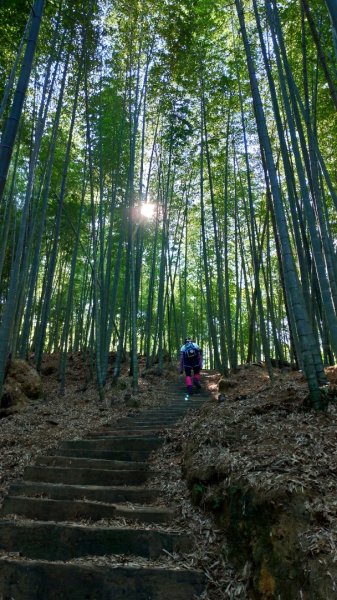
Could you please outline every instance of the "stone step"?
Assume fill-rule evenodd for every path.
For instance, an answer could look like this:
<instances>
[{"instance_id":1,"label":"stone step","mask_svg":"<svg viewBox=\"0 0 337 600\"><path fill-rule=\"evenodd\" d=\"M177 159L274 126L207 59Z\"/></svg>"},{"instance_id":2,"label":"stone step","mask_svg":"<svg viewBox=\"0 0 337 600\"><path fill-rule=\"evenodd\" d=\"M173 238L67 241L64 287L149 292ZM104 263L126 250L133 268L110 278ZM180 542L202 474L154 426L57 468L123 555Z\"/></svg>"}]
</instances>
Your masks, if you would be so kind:
<instances>
[{"instance_id":1,"label":"stone step","mask_svg":"<svg viewBox=\"0 0 337 600\"><path fill-rule=\"evenodd\" d=\"M144 415L140 416L137 416L135 419L122 421L120 424L124 424L128 425L132 424L141 423L145 425L152 426L161 425L165 423L169 425L174 424L178 421L181 421L183 417L169 417L164 418L159 416L147 417Z\"/></svg>"},{"instance_id":2,"label":"stone step","mask_svg":"<svg viewBox=\"0 0 337 600\"><path fill-rule=\"evenodd\" d=\"M199 410L205 403L193 404L193 401L189 400L190 401L184 401L184 405L179 409L170 410L166 409L159 409L151 411L146 411L130 416L126 417L127 419L142 418L145 420L155 417L166 418L180 418L184 416L187 412L191 411Z\"/></svg>"},{"instance_id":3,"label":"stone step","mask_svg":"<svg viewBox=\"0 0 337 600\"><path fill-rule=\"evenodd\" d=\"M183 402L185 394L187 393L187 386L182 386L180 389L173 393L166 392L166 397L170 404L176 403ZM188 395L196 401L207 401L209 398L209 396L200 391L195 387L193 387L193 393Z\"/></svg>"},{"instance_id":4,"label":"stone step","mask_svg":"<svg viewBox=\"0 0 337 600\"><path fill-rule=\"evenodd\" d=\"M0 524L0 549L6 552L20 552L21 556L28 558L58 561L69 560L76 557L113 555L135 555L154 559L165 556L164 551L171 553L183 553L191 550L191 543L187 535L173 532L147 529L120 527L99 527L35 521L31 522L11 521L2 520Z\"/></svg>"},{"instance_id":5,"label":"stone step","mask_svg":"<svg viewBox=\"0 0 337 600\"><path fill-rule=\"evenodd\" d=\"M135 413L136 414L151 414L165 412L169 414L170 413L174 414L183 411L198 409L204 405L205 401L204 399L200 401L196 400L194 396L190 396L188 401L185 400L186 394L184 392L179 402L175 405L167 405L158 407L151 409L146 410ZM130 417L135 415L129 415Z\"/></svg>"},{"instance_id":6,"label":"stone step","mask_svg":"<svg viewBox=\"0 0 337 600\"><path fill-rule=\"evenodd\" d=\"M116 437L129 436L129 431L138 431L138 437L158 437L159 432L170 427L176 427L181 422L181 418L174 421L167 422L160 419L151 422L147 421L143 421L140 419L136 419L135 421L122 423L120 425L109 428L107 427L91 432L86 436L90 439L95 434L113 431L116 433ZM134 437L134 433L130 435Z\"/></svg>"},{"instance_id":7,"label":"stone step","mask_svg":"<svg viewBox=\"0 0 337 600\"><path fill-rule=\"evenodd\" d=\"M125 420L133 420L137 418L144 420L150 420L154 418L161 419L165 418L172 419L177 418L181 418L181 415L187 414L185 413L189 411L179 411L179 413L175 412L160 411L151 413L143 412L132 416L129 416L122 419Z\"/></svg>"},{"instance_id":8,"label":"stone step","mask_svg":"<svg viewBox=\"0 0 337 600\"><path fill-rule=\"evenodd\" d=\"M127 470L122 471L107 469L77 468L73 468L41 466L28 466L24 472L24 479L28 481L71 484L76 485L138 485L144 483L153 474L149 471Z\"/></svg>"},{"instance_id":9,"label":"stone step","mask_svg":"<svg viewBox=\"0 0 337 600\"><path fill-rule=\"evenodd\" d=\"M88 437L91 438L104 437L108 435L112 435L116 436L122 432L124 434L128 436L133 436L150 435L157 435L163 431L163 426L156 426L156 428L150 427L145 428L141 426L137 427L132 427L132 425L127 426L120 426L118 429L114 428L110 429L108 428L91 433L88 434Z\"/></svg>"},{"instance_id":10,"label":"stone step","mask_svg":"<svg viewBox=\"0 0 337 600\"><path fill-rule=\"evenodd\" d=\"M145 436L136 437L130 436L123 436L113 439L103 439L98 441L91 439L85 439L69 440L61 442L60 447L65 448L72 448L94 450L104 450L125 451L129 452L134 450L149 451L150 452L159 447L163 443L161 439L157 437Z\"/></svg>"},{"instance_id":11,"label":"stone step","mask_svg":"<svg viewBox=\"0 0 337 600\"><path fill-rule=\"evenodd\" d=\"M167 398L173 397L178 395L182 392L180 391L185 391L186 388L185 377L183 378L179 386L173 387L169 387L165 388L165 393ZM203 384L200 385L203 387L199 388L193 386L195 392L203 396L208 397L209 397L209 393L208 391Z\"/></svg>"},{"instance_id":12,"label":"stone step","mask_svg":"<svg viewBox=\"0 0 337 600\"><path fill-rule=\"evenodd\" d=\"M116 438L125 435L135 437L139 437L143 436L145 437L150 434L152 436L157 436L165 429L161 426L157 426L156 430L152 427L145 430L142 426L134 429L122 429L124 428L116 429L117 428L110 429L106 429L103 431L98 431L89 433L87 437L91 439L99 439L103 438L112 437Z\"/></svg>"},{"instance_id":13,"label":"stone step","mask_svg":"<svg viewBox=\"0 0 337 600\"><path fill-rule=\"evenodd\" d=\"M183 419L178 419L166 420L158 418L156 419L146 420L142 417L143 418L137 418L131 421L124 421L119 424L118 428L124 425L128 428L135 426L151 428L174 426L179 423Z\"/></svg>"},{"instance_id":14,"label":"stone step","mask_svg":"<svg viewBox=\"0 0 337 600\"><path fill-rule=\"evenodd\" d=\"M93 440L100 440L98 441L107 440L119 440L125 437L126 434L124 430L112 431L107 430L103 432L94 432L88 435L86 439ZM154 438L160 439L161 435L159 434L166 428L162 425L158 425L161 429L154 432L150 434L146 432L139 432L135 434L131 434L127 433L127 437L131 439L133 438L135 439L143 437L146 441L149 435ZM157 447L161 445L162 441L160 442Z\"/></svg>"},{"instance_id":15,"label":"stone step","mask_svg":"<svg viewBox=\"0 0 337 600\"><path fill-rule=\"evenodd\" d=\"M131 422L129 421L122 422L119 426L123 426L124 425L128 427L128 428L132 426L154 428L164 428L172 426L176 426L182 419L165 420L158 418L157 419L145 420L142 418L137 418Z\"/></svg>"},{"instance_id":16,"label":"stone step","mask_svg":"<svg viewBox=\"0 0 337 600\"><path fill-rule=\"evenodd\" d=\"M129 415L123 418L132 419L138 417L140 417L146 419L152 417L160 416L161 418L165 417L169 418L180 417L181 414L185 414L186 410L185 408L185 410L181 410L177 411L177 410L172 411L166 410L144 411L137 413L133 415Z\"/></svg>"},{"instance_id":17,"label":"stone step","mask_svg":"<svg viewBox=\"0 0 337 600\"><path fill-rule=\"evenodd\" d=\"M133 418L137 416L150 416L157 415L178 416L181 414L185 414L187 411L199 409L204 405L204 401L200 402L195 401L190 397L187 402L184 397L178 406L174 407L162 407L141 411L133 414L129 414L127 418Z\"/></svg>"},{"instance_id":18,"label":"stone step","mask_svg":"<svg viewBox=\"0 0 337 600\"><path fill-rule=\"evenodd\" d=\"M126 419L116 424L111 425L111 427L119 431L123 431L123 428L132 429L136 427L142 427L143 431L145 432L153 428L156 432L164 423L175 425L177 422L181 422L182 418L168 420L159 418L148 420L143 416L132 419ZM98 431L104 430L100 428Z\"/></svg>"},{"instance_id":19,"label":"stone step","mask_svg":"<svg viewBox=\"0 0 337 600\"><path fill-rule=\"evenodd\" d=\"M208 397L198 394L185 403L185 388L178 386L169 392L171 402L160 407L134 413L81 439L65 440L47 456L38 457L36 466L26 467L23 481L11 484L9 494L2 506L0 526L0 549L5 553L20 553L21 560L15 560L14 556L0 559L0 599L31 600L85 599L98 600L191 600L201 593L205 584L203 575L197 572L172 568L154 568L147 562L148 567L135 567L137 556L151 561L172 554L189 552L193 549L188 534L160 528L159 524L172 521L173 512L156 504L160 495L160 490L141 487L155 473L149 470L147 459L164 441L163 430L175 427L189 412L202 406ZM116 566L120 555L132 558L132 567ZM134 522L134 526L121 525L117 518ZM141 527L141 523L158 524L156 528ZM57 563L80 558L82 563ZM109 521L109 527L100 522L95 527L91 521ZM95 565L85 560L91 556L95 556ZM110 555L114 566L109 566Z\"/></svg>"},{"instance_id":20,"label":"stone step","mask_svg":"<svg viewBox=\"0 0 337 600\"><path fill-rule=\"evenodd\" d=\"M57 456L53 455L54 456L41 456L37 458L36 465L41 466L67 467L101 469L105 470L140 471L147 471L149 467L147 462L137 462L121 461L102 459L97 459L74 457Z\"/></svg>"},{"instance_id":21,"label":"stone step","mask_svg":"<svg viewBox=\"0 0 337 600\"><path fill-rule=\"evenodd\" d=\"M121 518L149 523L167 523L171 521L173 516L173 512L166 508L154 506L140 506L138 505L128 506L120 504L94 503L86 501L62 500L55 500L43 498L34 498L18 496L7 496L4 501L0 514L4 516L15 514L31 519L37 519L40 521L50 521L52 516L52 521L74 521L84 519L88 519L95 520Z\"/></svg>"},{"instance_id":22,"label":"stone step","mask_svg":"<svg viewBox=\"0 0 337 600\"><path fill-rule=\"evenodd\" d=\"M178 418L183 415L184 416L190 409L187 405L187 407L184 406L183 408L171 410L165 409L156 409L158 410L147 411L143 413L144 417L151 417L155 416L164 417L176 417ZM186 401L186 405L188 404Z\"/></svg>"},{"instance_id":23,"label":"stone step","mask_svg":"<svg viewBox=\"0 0 337 600\"><path fill-rule=\"evenodd\" d=\"M180 415L152 415L148 416L146 415L139 415L132 419L130 418L126 419L123 421L125 424L129 424L133 423L137 421L141 421L149 425L150 425L154 422L159 422L157 423L166 422L170 423L175 421L184 419L184 415L180 414ZM115 427L118 428L118 425Z\"/></svg>"},{"instance_id":24,"label":"stone step","mask_svg":"<svg viewBox=\"0 0 337 600\"><path fill-rule=\"evenodd\" d=\"M160 495L160 490L152 488L145 488L137 486L128 487L106 486L89 486L57 484L41 482L14 482L9 489L9 494L13 496L47 497L51 499L62 500L84 500L107 503L123 503L127 502L141 504L149 504L156 501Z\"/></svg>"},{"instance_id":25,"label":"stone step","mask_svg":"<svg viewBox=\"0 0 337 600\"><path fill-rule=\"evenodd\" d=\"M0 559L0 597L6 599L12 598L16 600L147 600L191 600L202 593L205 585L205 579L203 574L197 571L183 569L145 568L122 566L115 567L106 565L100 566L92 564L57 564L46 562Z\"/></svg>"},{"instance_id":26,"label":"stone step","mask_svg":"<svg viewBox=\"0 0 337 600\"><path fill-rule=\"evenodd\" d=\"M189 411L201 408L204 404L204 402L200 403L195 403L191 400L187 401L183 399L180 407L170 408L159 408L151 409L146 411L142 411L133 415L128 415L128 418L132 418L136 416L145 416L143 417L158 415L165 416L179 416Z\"/></svg>"},{"instance_id":27,"label":"stone step","mask_svg":"<svg viewBox=\"0 0 337 600\"><path fill-rule=\"evenodd\" d=\"M187 388L184 386L176 392L174 394L168 393L165 390L167 402L164 404L159 405L159 408L179 408L185 405L185 397L187 393ZM201 405L210 400L211 396L203 391L199 391L195 387L192 394L189 394L190 402L196 405L198 404ZM157 407L151 407L150 410L154 409Z\"/></svg>"},{"instance_id":28,"label":"stone step","mask_svg":"<svg viewBox=\"0 0 337 600\"><path fill-rule=\"evenodd\" d=\"M166 403L171 405L177 402L181 399L181 394L186 391L185 380L181 385L174 388L169 387L165 388ZM209 399L210 395L205 388L198 389L194 387L196 397L201 398L205 400Z\"/></svg>"},{"instance_id":29,"label":"stone step","mask_svg":"<svg viewBox=\"0 0 337 600\"><path fill-rule=\"evenodd\" d=\"M190 412L190 408L189 410L181 411L177 414L178 413L170 413L172 414L164 413L154 413L149 415L145 413L140 414L133 417L128 417L124 420L131 422L138 419L146 422L150 422L150 423L154 420L172 420L183 419L186 414Z\"/></svg>"},{"instance_id":30,"label":"stone step","mask_svg":"<svg viewBox=\"0 0 337 600\"><path fill-rule=\"evenodd\" d=\"M80 457L98 459L122 461L133 462L145 462L149 456L150 451L140 451L142 450L126 451L102 450L79 448L66 448L60 447L49 452L50 454L59 456Z\"/></svg>"},{"instance_id":31,"label":"stone step","mask_svg":"<svg viewBox=\"0 0 337 600\"><path fill-rule=\"evenodd\" d=\"M146 424L150 425L154 422L159 422L157 423L166 422L170 423L173 422L180 421L184 418L187 413L181 413L178 415L159 415L161 414L153 415L145 415L147 414L137 416L134 418L130 418L123 420L123 423L128 424L133 423L137 421L141 421ZM115 427L118 428L118 425Z\"/></svg>"}]
</instances>

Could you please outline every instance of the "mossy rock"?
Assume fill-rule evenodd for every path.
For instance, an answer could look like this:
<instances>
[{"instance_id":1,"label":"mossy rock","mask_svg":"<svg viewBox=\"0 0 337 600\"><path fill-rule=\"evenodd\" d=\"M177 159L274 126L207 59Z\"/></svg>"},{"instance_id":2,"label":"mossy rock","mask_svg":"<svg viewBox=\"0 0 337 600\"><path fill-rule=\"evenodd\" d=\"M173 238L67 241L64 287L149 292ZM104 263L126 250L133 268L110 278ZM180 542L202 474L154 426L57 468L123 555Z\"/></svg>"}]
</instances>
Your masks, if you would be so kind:
<instances>
[{"instance_id":1,"label":"mossy rock","mask_svg":"<svg viewBox=\"0 0 337 600\"><path fill-rule=\"evenodd\" d=\"M8 364L6 377L2 392L0 403L0 407L3 409L18 411L25 407L30 400L35 400L43 397L43 391L41 378L35 369L25 361L20 359L13 359Z\"/></svg>"},{"instance_id":2,"label":"mossy rock","mask_svg":"<svg viewBox=\"0 0 337 600\"><path fill-rule=\"evenodd\" d=\"M29 399L37 399L43 395L42 383L41 378L35 369L27 362L21 359L14 359L10 361L7 373L6 382L11 385L18 385L25 396Z\"/></svg>"}]
</instances>

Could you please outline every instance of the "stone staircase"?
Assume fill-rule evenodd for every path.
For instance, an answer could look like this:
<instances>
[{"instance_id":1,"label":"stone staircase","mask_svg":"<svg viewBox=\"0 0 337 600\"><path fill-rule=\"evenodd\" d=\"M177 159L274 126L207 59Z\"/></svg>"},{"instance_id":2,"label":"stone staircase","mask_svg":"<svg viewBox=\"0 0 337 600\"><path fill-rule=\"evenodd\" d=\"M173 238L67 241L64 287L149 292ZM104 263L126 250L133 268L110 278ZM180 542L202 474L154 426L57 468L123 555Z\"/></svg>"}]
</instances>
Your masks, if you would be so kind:
<instances>
[{"instance_id":1,"label":"stone staircase","mask_svg":"<svg viewBox=\"0 0 337 600\"><path fill-rule=\"evenodd\" d=\"M169 524L174 515L170 508L159 505L160 491L151 485L152 472L148 462L149 457L164 441L164 430L175 426L188 410L198 408L207 398L202 394L194 395L188 402L184 400L184 391L176 385L167 389L167 404L121 420L113 426L89 435L85 438L62 442L58 448L47 456L40 456L34 466L27 467L22 480L12 484L1 511L0 530L0 600L192 600L202 593L205 583L202 572L179 568L174 563L161 566L155 563L170 555L188 552L194 549L187 533L170 530ZM108 519L108 525L94 522ZM113 554L115 563L108 560Z\"/></svg>"}]
</instances>

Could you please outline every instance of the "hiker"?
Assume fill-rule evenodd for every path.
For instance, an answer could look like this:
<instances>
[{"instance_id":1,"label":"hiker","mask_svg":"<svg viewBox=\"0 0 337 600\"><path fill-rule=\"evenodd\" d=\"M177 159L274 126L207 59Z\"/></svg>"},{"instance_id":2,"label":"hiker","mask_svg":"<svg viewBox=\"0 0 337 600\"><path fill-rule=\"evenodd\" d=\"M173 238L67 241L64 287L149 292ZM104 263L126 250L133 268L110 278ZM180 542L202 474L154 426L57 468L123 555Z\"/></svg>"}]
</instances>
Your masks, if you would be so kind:
<instances>
[{"instance_id":1,"label":"hiker","mask_svg":"<svg viewBox=\"0 0 337 600\"><path fill-rule=\"evenodd\" d=\"M192 377L192 369L193 371L193 382L197 389L201 389L200 376L200 370L202 367L202 351L200 347L189 337L187 337L184 344L181 348L180 353L180 373L182 374L185 369L187 391L189 394L193 394Z\"/></svg>"}]
</instances>

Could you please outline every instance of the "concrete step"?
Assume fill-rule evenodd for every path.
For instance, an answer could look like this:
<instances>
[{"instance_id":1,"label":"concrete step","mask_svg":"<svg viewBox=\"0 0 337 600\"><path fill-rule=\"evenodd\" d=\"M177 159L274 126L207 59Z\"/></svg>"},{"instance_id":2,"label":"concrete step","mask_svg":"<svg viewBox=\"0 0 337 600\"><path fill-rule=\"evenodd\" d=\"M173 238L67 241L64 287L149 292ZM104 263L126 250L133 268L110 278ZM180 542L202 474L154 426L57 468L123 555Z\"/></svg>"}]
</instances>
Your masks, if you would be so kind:
<instances>
[{"instance_id":1,"label":"concrete step","mask_svg":"<svg viewBox=\"0 0 337 600\"><path fill-rule=\"evenodd\" d=\"M143 420L143 419L138 418L131 422L124 421L126 422L121 423L119 427L123 427L123 425L128 428L133 427L139 427L153 429L153 428L158 429L162 429L170 427L174 427L181 422L181 419L176 419L167 421L162 419ZM119 430L122 432L122 429Z\"/></svg>"},{"instance_id":2,"label":"concrete step","mask_svg":"<svg viewBox=\"0 0 337 600\"><path fill-rule=\"evenodd\" d=\"M73 457L58 456L52 455L54 456L41 456L37 458L36 465L41 466L65 467L101 469L106 470L114 470L112 471L120 470L124 471L128 470L133 471L147 471L149 467L147 462L115 461L117 460L97 459Z\"/></svg>"},{"instance_id":3,"label":"concrete step","mask_svg":"<svg viewBox=\"0 0 337 600\"><path fill-rule=\"evenodd\" d=\"M106 429L103 431L89 433L87 439L112 437L121 438L126 436L135 438L140 437L147 438L148 436L155 437L160 437L160 433L167 429L171 427L175 427L180 420L168 423L161 421L153 421L153 425L149 426L147 421L148 430L143 428L147 426L141 421L136 421L135 425L137 429L130 429L132 426L131 422L127 425L128 429L122 429L122 425L119 429Z\"/></svg>"},{"instance_id":4,"label":"concrete step","mask_svg":"<svg viewBox=\"0 0 337 600\"><path fill-rule=\"evenodd\" d=\"M45 456L38 457L37 464L26 468L23 481L11 484L9 494L2 505L0 527L0 549L5 553L20 553L21 560L16 560L13 556L0 559L0 599L33 600L145 600L192 600L202 592L205 584L203 576L199 572L171 568L137 567L137 556L151 561L172 554L189 552L193 549L188 534L160 528L159 524L172 521L173 513L167 508L156 505L161 491L140 486L154 475L146 461L151 453L161 446L165 438L161 431L177 426L190 410L198 409L207 398L200 394L184 402L185 389L178 386L170 391L171 402L166 405L139 412L90 434L86 438L61 442L60 446ZM133 567L109 566L109 556L115 566L119 555L131 557ZM120 526L121 518L134 522L134 527ZM102 522L94 526L91 521L107 520L111 526L104 526ZM146 528L140 523L158 524L157 528ZM96 556L94 565L85 560L91 556ZM65 563L80 557L82 563ZM101 567L97 562L99 556L104 562Z\"/></svg>"},{"instance_id":5,"label":"concrete step","mask_svg":"<svg viewBox=\"0 0 337 600\"><path fill-rule=\"evenodd\" d=\"M116 431L116 433L122 433L127 436L128 435L124 430L133 430L138 427L137 421L144 421L138 417L135 419L126 419L117 423L113 423L109 426L101 427L89 433L89 435L112 430ZM156 436L160 430L159 426L153 424L146 421L144 427L139 428L139 437L146 435L152 438L151 431L155 431L154 436Z\"/></svg>"},{"instance_id":6,"label":"concrete step","mask_svg":"<svg viewBox=\"0 0 337 600\"><path fill-rule=\"evenodd\" d=\"M142 414L154 413L159 412L170 414L174 414L191 410L198 408L198 409L204 405L204 400L200 401L194 399L194 396L189 396L189 400L185 400L187 393L184 393L179 403L175 406L161 407L152 408L148 410L143 412Z\"/></svg>"},{"instance_id":7,"label":"concrete step","mask_svg":"<svg viewBox=\"0 0 337 600\"><path fill-rule=\"evenodd\" d=\"M136 424L140 423L147 426L159 426L163 424L175 424L179 421L181 421L183 417L166 417L166 418L158 416L147 417L143 415L131 420L126 420L121 422L120 425L124 424L129 426L132 424Z\"/></svg>"},{"instance_id":8,"label":"concrete step","mask_svg":"<svg viewBox=\"0 0 337 600\"><path fill-rule=\"evenodd\" d=\"M154 422L159 423L165 422L170 423L180 421L184 418L185 414L167 416L158 414L159 415L153 415L147 416L146 414L138 416L133 419L129 418L123 421L124 424L131 424L138 421L142 421L145 424L150 425ZM118 428L118 426L115 427Z\"/></svg>"},{"instance_id":9,"label":"concrete step","mask_svg":"<svg viewBox=\"0 0 337 600\"><path fill-rule=\"evenodd\" d=\"M61 447L49 452L53 455L73 457L98 459L122 461L133 462L144 462L149 458L150 451L140 451L142 450L126 451L102 450L82 448L74 448Z\"/></svg>"},{"instance_id":10,"label":"concrete step","mask_svg":"<svg viewBox=\"0 0 337 600\"><path fill-rule=\"evenodd\" d=\"M167 523L171 521L173 516L173 512L167 508L152 506L143 506L137 505L129 506L120 504L94 503L86 501L62 500L55 500L43 498L34 498L18 496L7 496L4 501L0 514L2 517L14 514L41 521L74 521L84 519L90 519L94 521L105 519L123 518L131 520L149 523Z\"/></svg>"},{"instance_id":11,"label":"concrete step","mask_svg":"<svg viewBox=\"0 0 337 600\"><path fill-rule=\"evenodd\" d=\"M157 448L162 444L162 440L158 437L144 436L137 437L131 436L122 436L114 439L103 439L98 441L91 439L80 439L61 442L60 447L65 448L71 448L93 450L104 450L125 451L129 452L135 450L146 451L150 452Z\"/></svg>"},{"instance_id":12,"label":"concrete step","mask_svg":"<svg viewBox=\"0 0 337 600\"><path fill-rule=\"evenodd\" d=\"M158 414L162 413L171 414L180 414L192 409L197 406L198 408L204 404L204 401L198 401L191 399L188 401L182 400L179 404L173 405L156 407L143 412L143 414Z\"/></svg>"},{"instance_id":13,"label":"concrete step","mask_svg":"<svg viewBox=\"0 0 337 600\"><path fill-rule=\"evenodd\" d=\"M144 415L158 413L178 413L181 411L192 410L195 408L199 408L205 404L205 398L199 399L197 395L189 395L189 400L187 401L185 400L186 392L183 392L177 402L163 405L138 411L128 415L130 418L136 415Z\"/></svg>"},{"instance_id":14,"label":"concrete step","mask_svg":"<svg viewBox=\"0 0 337 600\"><path fill-rule=\"evenodd\" d=\"M117 430L117 428L99 430L93 433L89 433L88 436L90 438L94 438L110 436L117 436L121 434L129 436L135 436L135 437L144 435L145 436L150 434L152 436L159 435L163 430L163 426L156 426L156 428L150 427L145 428L141 426L139 427L133 427L130 424L126 426L120 426Z\"/></svg>"},{"instance_id":15,"label":"concrete step","mask_svg":"<svg viewBox=\"0 0 337 600\"><path fill-rule=\"evenodd\" d=\"M147 419L156 416L165 417L169 418L180 417L180 415L187 411L176 411L160 410L156 410L154 411L143 411L134 415L130 416L124 417L124 419L130 419L130 420L138 417L139 418Z\"/></svg>"},{"instance_id":16,"label":"concrete step","mask_svg":"<svg viewBox=\"0 0 337 600\"><path fill-rule=\"evenodd\" d=\"M170 387L168 386L165 390L166 393L168 398L171 396L180 395L181 391L185 391L186 387L186 383L185 376L184 378L180 383L180 384L174 387ZM209 393L202 381L201 383L201 388L196 388L194 385L193 387L196 393L202 396L209 397Z\"/></svg>"},{"instance_id":17,"label":"concrete step","mask_svg":"<svg viewBox=\"0 0 337 600\"><path fill-rule=\"evenodd\" d=\"M173 420L168 422L161 419L151 421L151 422L138 419L131 422L127 421L114 426L110 428L106 427L87 434L87 438L89 439L101 437L109 437L113 435L115 437L129 436L138 437L145 437L149 436L154 437L159 436L166 429L174 428L179 425L181 419Z\"/></svg>"},{"instance_id":18,"label":"concrete step","mask_svg":"<svg viewBox=\"0 0 337 600\"><path fill-rule=\"evenodd\" d=\"M132 419L130 418L126 419L122 421L117 425L115 426L118 430L118 426L123 423L126 424L131 424L137 421L141 421L149 425L150 425L154 422L174 422L178 420L182 420L185 416L183 414L177 415L149 415L143 414L145 415L140 415Z\"/></svg>"},{"instance_id":19,"label":"concrete step","mask_svg":"<svg viewBox=\"0 0 337 600\"><path fill-rule=\"evenodd\" d=\"M23 557L27 558L59 561L65 561L76 557L113 555L135 555L154 559L164 556L163 550L171 553L182 553L190 551L192 545L187 535L173 532L148 529L140 529L121 527L99 527L35 521L31 522L11 521L2 520L0 524L0 549L6 552L19 552Z\"/></svg>"},{"instance_id":20,"label":"concrete step","mask_svg":"<svg viewBox=\"0 0 337 600\"><path fill-rule=\"evenodd\" d=\"M182 404L187 391L186 387L182 387L181 389L176 392L172 394L166 392L166 396L168 403L164 406L169 406ZM207 401L210 399L210 395L203 392L199 392L195 387L193 392L190 396L191 400L196 403L202 403Z\"/></svg>"},{"instance_id":21,"label":"concrete step","mask_svg":"<svg viewBox=\"0 0 337 600\"><path fill-rule=\"evenodd\" d=\"M185 407L178 409L159 409L155 410L147 411L143 413L144 417L152 417L156 416L161 417L174 417L179 418L187 413L190 409L186 406ZM189 405L188 404L186 401L186 405Z\"/></svg>"},{"instance_id":22,"label":"concrete step","mask_svg":"<svg viewBox=\"0 0 337 600\"><path fill-rule=\"evenodd\" d=\"M150 421L154 419L180 419L184 417L188 412L197 410L201 408L204 403L202 403L199 405L194 405L189 401L185 401L184 408L177 410L156 410L149 412L148 411L139 413L135 415L126 417L120 420L118 424L122 422L132 421L138 419L146 421Z\"/></svg>"},{"instance_id":23,"label":"concrete step","mask_svg":"<svg viewBox=\"0 0 337 600\"><path fill-rule=\"evenodd\" d=\"M28 481L71 484L76 485L138 485L144 483L153 474L149 471L139 470L117 470L105 469L56 467L48 466L28 466L24 472L24 479Z\"/></svg>"},{"instance_id":24,"label":"concrete step","mask_svg":"<svg viewBox=\"0 0 337 600\"><path fill-rule=\"evenodd\" d=\"M140 486L125 487L109 486L93 486L73 485L57 484L41 482L16 482L11 485L9 491L9 495L16 496L45 497L58 500L82 500L107 503L126 503L149 504L156 501L160 495L159 489L138 487Z\"/></svg>"},{"instance_id":25,"label":"concrete step","mask_svg":"<svg viewBox=\"0 0 337 600\"><path fill-rule=\"evenodd\" d=\"M151 423L153 420L175 420L179 419L179 420L183 419L188 412L190 412L190 408L189 410L181 411L178 413L163 413L159 412L157 413L153 413L149 415L145 413L140 414L142 415L137 415L132 418L130 417L126 418L131 422L138 419Z\"/></svg>"},{"instance_id":26,"label":"concrete step","mask_svg":"<svg viewBox=\"0 0 337 600\"><path fill-rule=\"evenodd\" d=\"M0 562L0 597L5 599L14 598L18 600L146 600L191 600L202 593L205 583L204 575L197 571L182 569L146 568L121 566L117 567L105 565L101 566L86 564L54 564L50 562L5 560L3 558Z\"/></svg>"},{"instance_id":27,"label":"concrete step","mask_svg":"<svg viewBox=\"0 0 337 600\"><path fill-rule=\"evenodd\" d=\"M210 399L210 397L199 393L196 391L194 391L193 394L189 394L189 402L191 405L191 409L194 406L201 406ZM174 404L178 406L178 407L184 405L187 392L187 389L182 389L172 400L170 403L171 407Z\"/></svg>"}]
</instances>

